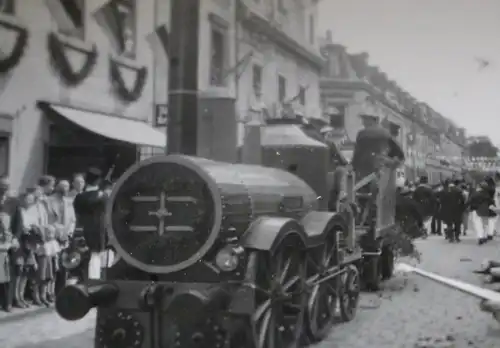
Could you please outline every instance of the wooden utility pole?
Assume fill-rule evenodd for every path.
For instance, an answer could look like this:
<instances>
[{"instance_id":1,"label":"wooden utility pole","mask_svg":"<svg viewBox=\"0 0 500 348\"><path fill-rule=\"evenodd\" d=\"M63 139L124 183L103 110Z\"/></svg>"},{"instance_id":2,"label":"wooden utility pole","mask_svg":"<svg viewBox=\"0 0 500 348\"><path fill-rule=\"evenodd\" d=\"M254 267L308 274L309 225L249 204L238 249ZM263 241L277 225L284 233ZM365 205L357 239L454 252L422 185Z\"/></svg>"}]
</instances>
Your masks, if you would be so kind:
<instances>
[{"instance_id":1,"label":"wooden utility pole","mask_svg":"<svg viewBox=\"0 0 500 348\"><path fill-rule=\"evenodd\" d=\"M198 114L198 68L199 44L200 0L171 0L171 8L169 54L169 75L168 96L169 112L167 128L167 145L166 152L170 154L177 153L191 155L196 155L197 150Z\"/></svg>"}]
</instances>

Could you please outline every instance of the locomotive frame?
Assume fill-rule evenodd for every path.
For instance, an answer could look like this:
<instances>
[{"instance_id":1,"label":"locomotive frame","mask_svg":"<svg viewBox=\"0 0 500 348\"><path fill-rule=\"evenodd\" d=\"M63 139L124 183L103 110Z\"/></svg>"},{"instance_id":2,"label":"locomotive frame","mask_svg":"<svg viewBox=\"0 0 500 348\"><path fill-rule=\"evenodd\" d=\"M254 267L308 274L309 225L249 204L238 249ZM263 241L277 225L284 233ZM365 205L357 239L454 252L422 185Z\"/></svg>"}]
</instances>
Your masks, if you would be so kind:
<instances>
[{"instance_id":1,"label":"locomotive frame","mask_svg":"<svg viewBox=\"0 0 500 348\"><path fill-rule=\"evenodd\" d=\"M79 320L94 307L98 308L95 348L223 347L228 348L296 348L324 339L336 322L352 320L356 314L362 284L379 279L384 245L383 231L372 224L362 230L355 224L355 213L350 209L358 200L363 187L381 176L372 172L355 185L356 167L348 171L341 204L347 208L336 212L325 211L320 205L328 193L318 200L318 192L310 187L300 174L267 167L223 163L180 155L171 155L148 159L133 166L120 178L110 198L106 214L109 237L121 260L107 270L105 280L88 280L81 284L67 286L58 296L56 306L59 315L68 320ZM199 248L183 262L172 265L165 264L167 256L159 256L153 244L149 253L139 254L134 243L140 241L124 230L152 232L149 226L138 226L132 219L137 215L161 219L172 217L175 228L180 229L179 222L195 221L197 215L188 214L188 208L173 215L162 203L163 181L177 171L181 182L194 172L207 190L214 206L201 208L217 217L211 221L210 231ZM141 189L156 181L161 184L152 191L161 196L159 209L141 213L126 205L114 206L128 196L133 201L151 202L149 195L134 191L134 184ZM382 163L390 175L397 161L385 159ZM166 231L173 232L159 222L159 237ZM173 195L173 202L193 201ZM172 242L162 242L161 247L165 249ZM189 231L189 226L184 226L181 231ZM152 173L140 171L149 168ZM289 164L280 162L278 167Z\"/></svg>"}]
</instances>

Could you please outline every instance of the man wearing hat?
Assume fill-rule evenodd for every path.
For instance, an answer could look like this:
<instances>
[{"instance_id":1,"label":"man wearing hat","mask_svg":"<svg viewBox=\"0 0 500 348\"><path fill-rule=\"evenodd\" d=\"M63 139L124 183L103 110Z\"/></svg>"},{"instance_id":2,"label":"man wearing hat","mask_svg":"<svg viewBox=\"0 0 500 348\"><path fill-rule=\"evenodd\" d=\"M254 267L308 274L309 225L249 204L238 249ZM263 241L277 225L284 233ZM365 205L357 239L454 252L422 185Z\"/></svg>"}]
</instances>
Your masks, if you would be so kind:
<instances>
[{"instance_id":1,"label":"man wearing hat","mask_svg":"<svg viewBox=\"0 0 500 348\"><path fill-rule=\"evenodd\" d=\"M102 178L102 172L96 168L90 168L86 174L86 180L87 184L83 192L76 196L74 202L74 207L77 219L83 230L85 241L91 253L88 268L88 279L99 279L101 271L101 258L106 246L107 242L104 225L103 218L107 196L101 188Z\"/></svg>"},{"instance_id":2,"label":"man wearing hat","mask_svg":"<svg viewBox=\"0 0 500 348\"><path fill-rule=\"evenodd\" d=\"M0 178L0 303L3 310L10 311L12 306L15 295L16 271L16 256L14 252L19 249L19 238L21 234L20 227L19 204L18 200L9 195L10 184L7 178Z\"/></svg>"}]
</instances>

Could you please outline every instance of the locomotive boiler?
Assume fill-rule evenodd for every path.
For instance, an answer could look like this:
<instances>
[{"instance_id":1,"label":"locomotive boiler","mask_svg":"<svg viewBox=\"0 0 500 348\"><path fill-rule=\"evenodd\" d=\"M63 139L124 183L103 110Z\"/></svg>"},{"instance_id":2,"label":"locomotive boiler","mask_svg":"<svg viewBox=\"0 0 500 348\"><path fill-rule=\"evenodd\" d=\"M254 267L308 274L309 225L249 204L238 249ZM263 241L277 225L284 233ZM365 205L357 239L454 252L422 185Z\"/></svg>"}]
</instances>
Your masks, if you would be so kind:
<instances>
[{"instance_id":1,"label":"locomotive boiler","mask_svg":"<svg viewBox=\"0 0 500 348\"><path fill-rule=\"evenodd\" d=\"M69 285L57 296L56 307L59 315L68 320L78 320L87 314L91 308L97 307L95 348L137 348L202 347L251 348L300 347L309 342L322 340L338 319L351 320L356 312L360 287L359 265L362 255L339 247L339 241L349 239L349 215L318 210L318 195L307 183L288 171L254 165L232 164L179 155L152 157L131 167L117 182L107 205L106 222L108 237L120 260L107 269L102 280L90 280L78 285Z\"/></svg>"}]
</instances>

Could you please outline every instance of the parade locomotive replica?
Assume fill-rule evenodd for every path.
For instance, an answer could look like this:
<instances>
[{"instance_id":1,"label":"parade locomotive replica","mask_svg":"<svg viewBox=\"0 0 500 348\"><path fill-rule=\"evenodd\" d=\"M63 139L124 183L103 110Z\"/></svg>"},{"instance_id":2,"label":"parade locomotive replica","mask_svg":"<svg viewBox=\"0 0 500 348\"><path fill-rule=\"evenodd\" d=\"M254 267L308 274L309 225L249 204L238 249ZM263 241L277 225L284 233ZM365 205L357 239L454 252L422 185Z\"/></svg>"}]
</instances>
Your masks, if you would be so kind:
<instances>
[{"instance_id":1,"label":"parade locomotive replica","mask_svg":"<svg viewBox=\"0 0 500 348\"><path fill-rule=\"evenodd\" d=\"M95 348L165 348L172 347L281 348L302 347L325 338L335 322L352 320L355 315L362 283L376 287L380 279L391 277L394 254L384 242L384 231L394 228L394 177L396 168L404 157L389 134L378 129L359 134L352 167L346 170L337 211L328 211L325 206L331 191L327 184L330 154L327 146L310 140L297 125L275 125L268 128L282 127L297 146L285 146L281 143L262 143L262 166L226 163L195 157L176 155L153 157L129 168L117 182L107 205L106 217L107 233L118 259L101 280L89 280L81 284L68 286L59 294L56 304L57 312L66 320L77 320L85 316L91 308L97 307Z\"/></svg>"}]
</instances>

